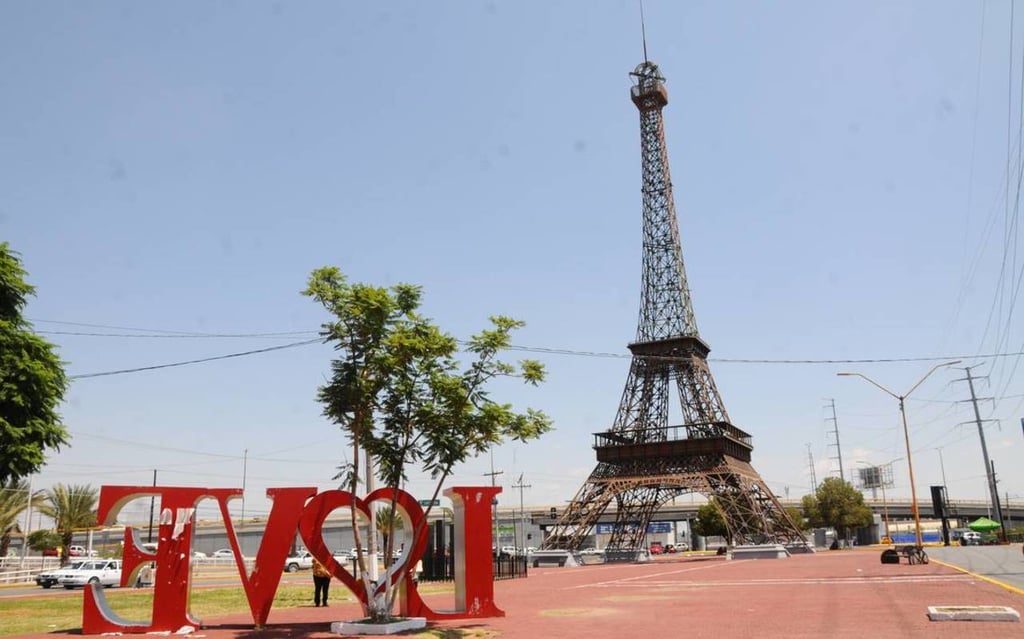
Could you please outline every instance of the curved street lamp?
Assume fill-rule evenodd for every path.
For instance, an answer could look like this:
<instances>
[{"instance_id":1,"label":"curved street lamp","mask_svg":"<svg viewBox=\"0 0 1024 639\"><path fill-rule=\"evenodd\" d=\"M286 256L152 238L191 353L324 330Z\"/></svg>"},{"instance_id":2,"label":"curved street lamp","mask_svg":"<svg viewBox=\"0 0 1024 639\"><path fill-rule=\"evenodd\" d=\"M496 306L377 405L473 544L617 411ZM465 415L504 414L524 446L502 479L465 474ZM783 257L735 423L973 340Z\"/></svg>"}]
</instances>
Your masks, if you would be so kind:
<instances>
[{"instance_id":1,"label":"curved street lamp","mask_svg":"<svg viewBox=\"0 0 1024 639\"><path fill-rule=\"evenodd\" d=\"M921 548L923 543L913 467L909 437L909 433L905 410L905 399L911 395L930 375L940 368L958 364L962 360L956 360L936 365L923 376L918 382L902 395L897 394L868 377L860 373L844 372L837 373L838 376L855 376L860 377L898 400L904 434L912 498L911 508L915 523L916 545Z\"/></svg>"}]
</instances>

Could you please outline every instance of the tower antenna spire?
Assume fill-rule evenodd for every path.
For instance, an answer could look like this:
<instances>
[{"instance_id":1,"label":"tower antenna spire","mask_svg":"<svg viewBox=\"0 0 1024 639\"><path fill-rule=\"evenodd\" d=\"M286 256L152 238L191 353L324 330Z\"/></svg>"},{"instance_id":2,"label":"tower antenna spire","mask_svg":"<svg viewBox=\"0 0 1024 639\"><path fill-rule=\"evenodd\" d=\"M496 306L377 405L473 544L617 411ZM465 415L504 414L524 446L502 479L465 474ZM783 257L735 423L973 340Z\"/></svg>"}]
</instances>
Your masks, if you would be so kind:
<instances>
[{"instance_id":1,"label":"tower antenna spire","mask_svg":"<svg viewBox=\"0 0 1024 639\"><path fill-rule=\"evenodd\" d=\"M646 42L645 24L644 15L643 0L639 0L641 20L642 40L643 45L644 61L649 62L648 58Z\"/></svg>"}]
</instances>

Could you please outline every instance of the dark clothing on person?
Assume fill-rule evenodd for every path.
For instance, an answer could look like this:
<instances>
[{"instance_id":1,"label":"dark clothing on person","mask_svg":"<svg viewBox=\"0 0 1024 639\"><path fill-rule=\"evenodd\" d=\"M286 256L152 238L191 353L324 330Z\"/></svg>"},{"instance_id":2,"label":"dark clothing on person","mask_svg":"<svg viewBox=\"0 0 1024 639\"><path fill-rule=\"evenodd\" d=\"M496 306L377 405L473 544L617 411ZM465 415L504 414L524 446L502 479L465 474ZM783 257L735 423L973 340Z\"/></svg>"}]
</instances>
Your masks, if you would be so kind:
<instances>
[{"instance_id":1,"label":"dark clothing on person","mask_svg":"<svg viewBox=\"0 0 1024 639\"><path fill-rule=\"evenodd\" d=\"M331 578L331 574L320 562L314 559L313 564L314 594L314 601L315 607L324 606L328 606L328 596Z\"/></svg>"}]
</instances>

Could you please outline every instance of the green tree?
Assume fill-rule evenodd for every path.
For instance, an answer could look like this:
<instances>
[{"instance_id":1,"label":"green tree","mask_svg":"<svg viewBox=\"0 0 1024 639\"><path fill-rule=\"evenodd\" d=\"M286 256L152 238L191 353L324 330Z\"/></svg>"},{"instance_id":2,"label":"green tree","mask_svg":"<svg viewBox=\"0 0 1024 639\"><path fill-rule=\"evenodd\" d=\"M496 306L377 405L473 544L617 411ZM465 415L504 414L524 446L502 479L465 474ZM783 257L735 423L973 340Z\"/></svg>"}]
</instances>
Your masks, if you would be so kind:
<instances>
[{"instance_id":1,"label":"green tree","mask_svg":"<svg viewBox=\"0 0 1024 639\"><path fill-rule=\"evenodd\" d=\"M9 549L12 535L22 532L19 523L19 519L22 513L28 508L30 488L28 480L19 479L9 479L0 483L0 557L6 557ZM37 507L42 501L42 492L39 491L33 495L32 504Z\"/></svg>"},{"instance_id":2,"label":"green tree","mask_svg":"<svg viewBox=\"0 0 1024 639\"><path fill-rule=\"evenodd\" d=\"M732 545L732 538L725 519L720 508L713 497L709 502L698 509L697 514L692 526L694 532L703 537L720 536L726 538L727 544Z\"/></svg>"},{"instance_id":3,"label":"green tree","mask_svg":"<svg viewBox=\"0 0 1024 639\"><path fill-rule=\"evenodd\" d=\"M515 366L500 360L497 355L511 345L510 334L524 323L505 317L491 317L492 327L472 336L461 355L457 340L419 313L421 288L403 283L389 288L349 283L337 268L327 267L313 271L303 294L321 303L333 318L323 326L323 337L335 346L339 356L332 361L332 378L317 392L325 414L347 434L352 445L352 462L341 465L337 477L354 495L358 489L361 450L369 456L384 486L397 491L407 481L407 468L412 465L428 473L436 481L431 504L456 465L507 439L529 441L550 430L550 419L541 412L530 409L520 413L507 404L496 403L488 393L489 382L499 377L517 377L534 386L544 379L542 364L526 359ZM379 583L370 579L362 552L358 553L359 569L369 600L366 613L375 623L390 619L397 591L387 582ZM351 518L357 548L363 549L355 511ZM394 517L390 515L388 539L393 541ZM419 528L412 531L412 540L420 534Z\"/></svg>"},{"instance_id":4,"label":"green tree","mask_svg":"<svg viewBox=\"0 0 1024 639\"><path fill-rule=\"evenodd\" d=\"M5 242L0 242L0 481L27 477L44 465L47 449L57 449L69 438L57 410L66 390L67 382L62 363L55 353L55 347L33 333L30 324L21 316L28 297L36 290L24 280L25 273L18 256Z\"/></svg>"},{"instance_id":5,"label":"green tree","mask_svg":"<svg viewBox=\"0 0 1024 639\"><path fill-rule=\"evenodd\" d=\"M392 539L393 531L404 530L404 522L394 508L387 506L382 506L377 508L375 521L376 529L381 536L383 540L385 548L385 556L389 558L393 556L393 548ZM386 563L390 564L390 558Z\"/></svg>"},{"instance_id":6,"label":"green tree","mask_svg":"<svg viewBox=\"0 0 1024 639\"><path fill-rule=\"evenodd\" d=\"M61 559L62 565L67 562L69 548L72 544L73 533L78 530L97 526L96 505L99 493L89 485L73 485L67 486L59 483L45 491L46 501L38 507L42 513L53 520L55 529L61 538Z\"/></svg>"},{"instance_id":7,"label":"green tree","mask_svg":"<svg viewBox=\"0 0 1024 639\"><path fill-rule=\"evenodd\" d=\"M834 529L840 539L846 539L850 530L870 525L873 520L872 512L864 502L863 495L848 482L836 477L828 477L819 485L815 494L804 496L802 500L804 514L812 527L829 527Z\"/></svg>"},{"instance_id":8,"label":"green tree","mask_svg":"<svg viewBox=\"0 0 1024 639\"><path fill-rule=\"evenodd\" d=\"M61 543L61 536L52 530L35 530L28 534L28 544L30 549L37 552L42 552L46 550L54 550L59 548Z\"/></svg>"},{"instance_id":9,"label":"green tree","mask_svg":"<svg viewBox=\"0 0 1024 639\"><path fill-rule=\"evenodd\" d=\"M790 506L784 508L790 518L803 532L811 529L809 520L805 517L804 512L801 508Z\"/></svg>"}]
</instances>

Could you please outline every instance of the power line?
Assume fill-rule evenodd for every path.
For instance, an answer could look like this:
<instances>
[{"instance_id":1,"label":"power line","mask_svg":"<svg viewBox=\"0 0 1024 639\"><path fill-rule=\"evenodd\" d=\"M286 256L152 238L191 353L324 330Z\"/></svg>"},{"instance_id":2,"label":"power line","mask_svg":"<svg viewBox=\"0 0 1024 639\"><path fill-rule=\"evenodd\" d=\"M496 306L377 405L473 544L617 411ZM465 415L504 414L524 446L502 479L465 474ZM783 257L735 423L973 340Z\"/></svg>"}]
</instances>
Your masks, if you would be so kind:
<instances>
[{"instance_id":1,"label":"power line","mask_svg":"<svg viewBox=\"0 0 1024 639\"><path fill-rule=\"evenodd\" d=\"M950 355L926 357L852 359L764 359L742 358L708 358L710 362L730 364L818 365L844 364L893 363L939 361L955 358L991 359L1024 355L1024 351L1019 352L972 355ZM178 362L94 373L71 375L68 379L81 379L141 372L208 362L257 354L312 344L322 342L321 337L272 347ZM628 354L609 353L511 345L508 350L523 352L604 358L625 359L633 356ZM650 356L646 359L682 361L687 358Z\"/></svg>"},{"instance_id":2,"label":"power line","mask_svg":"<svg viewBox=\"0 0 1024 639\"><path fill-rule=\"evenodd\" d=\"M319 338L253 350L185 361L126 369L84 374L72 375L68 379L81 379L132 373L182 366L240 357L302 346L323 342Z\"/></svg>"},{"instance_id":3,"label":"power line","mask_svg":"<svg viewBox=\"0 0 1024 639\"><path fill-rule=\"evenodd\" d=\"M318 334L318 331L299 331L255 333L224 333L202 334L153 334L139 333L135 334L83 332L73 331L56 331L38 330L33 332L38 334L76 336L103 337L129 338L182 339L236 338L277 338L294 337L300 335L307 335Z\"/></svg>"},{"instance_id":4,"label":"power line","mask_svg":"<svg viewBox=\"0 0 1024 639\"><path fill-rule=\"evenodd\" d=\"M153 329L39 319L30 321L109 329L138 331L143 332L138 334L116 333L101 333L81 331L36 331L42 334L119 338L164 338L187 339L232 338L281 338L299 335L313 335L319 332L310 330L237 333L200 333L163 329ZM822 365L849 364L907 363L937 361L952 359L995 359L1024 356L1024 350L1016 352L912 357L839 359L814 359L707 358L709 362L728 364ZM320 342L321 338L316 338L272 347L178 362L95 373L72 375L69 379L77 379L140 372L188 365L257 354ZM530 346L510 345L507 350L543 354L616 359L632 358L632 354ZM647 359L682 360L687 358L651 356ZM467 344L467 340L456 340L461 344Z\"/></svg>"},{"instance_id":5,"label":"power line","mask_svg":"<svg viewBox=\"0 0 1024 639\"><path fill-rule=\"evenodd\" d=\"M159 329L131 327L103 324L98 324L68 321L33 318L28 318L28 321L34 323L41 323L104 329L138 331L156 333L168 333L199 336L207 334L202 332L177 330L171 329Z\"/></svg>"}]
</instances>

